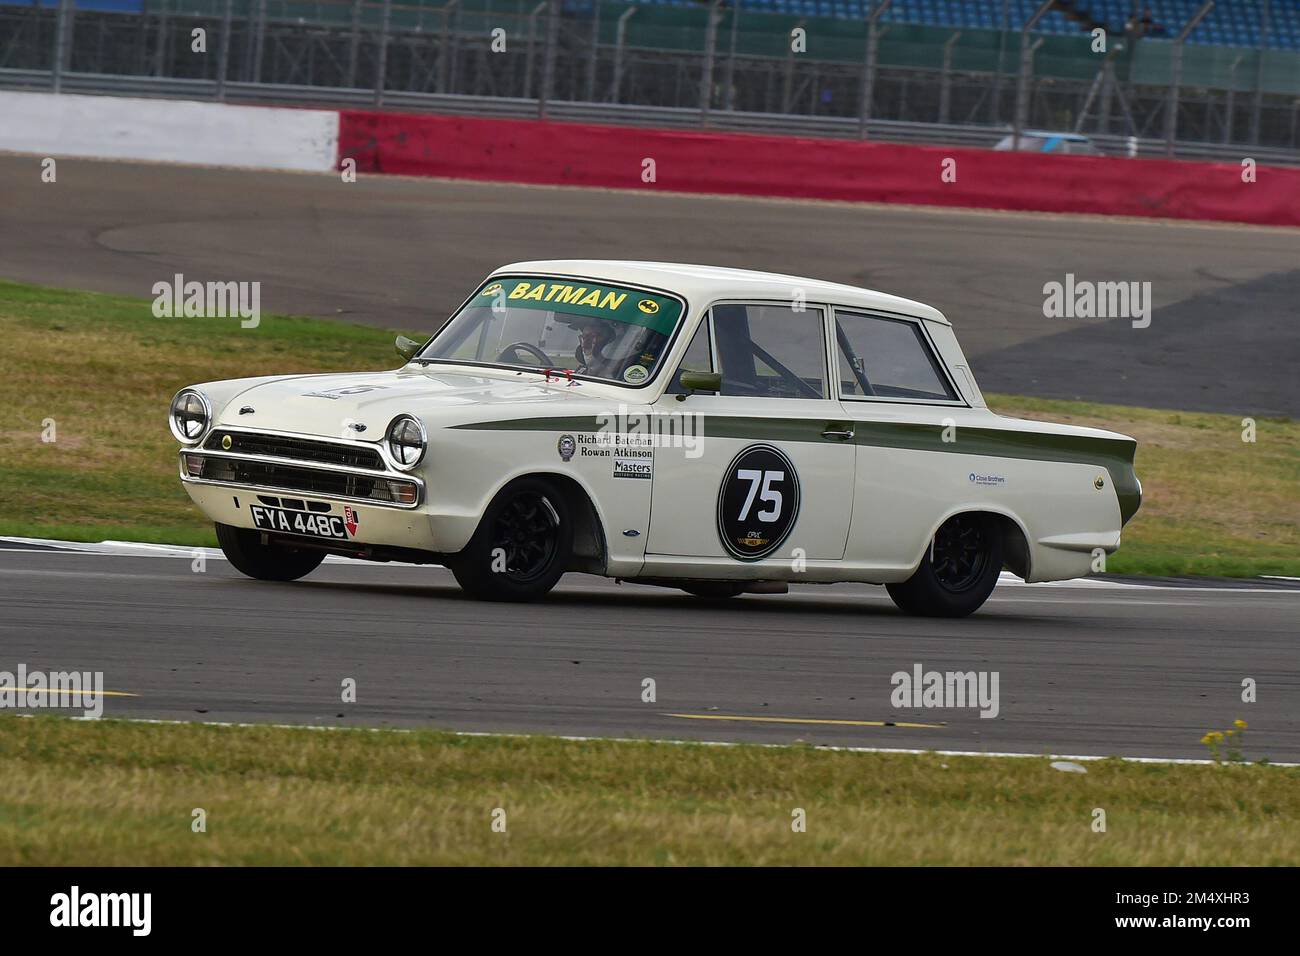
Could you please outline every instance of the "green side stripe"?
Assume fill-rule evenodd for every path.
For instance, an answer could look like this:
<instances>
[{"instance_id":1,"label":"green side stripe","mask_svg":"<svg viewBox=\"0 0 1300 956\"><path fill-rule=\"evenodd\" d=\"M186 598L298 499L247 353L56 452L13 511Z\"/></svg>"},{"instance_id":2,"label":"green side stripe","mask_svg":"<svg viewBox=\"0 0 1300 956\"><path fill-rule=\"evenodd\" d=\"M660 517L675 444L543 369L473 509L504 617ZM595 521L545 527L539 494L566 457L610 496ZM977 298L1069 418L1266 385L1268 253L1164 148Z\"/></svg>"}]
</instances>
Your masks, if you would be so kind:
<instances>
[{"instance_id":1,"label":"green side stripe","mask_svg":"<svg viewBox=\"0 0 1300 956\"><path fill-rule=\"evenodd\" d=\"M943 442L943 425L853 421L855 445L1043 461L1090 464L1108 470L1120 507L1122 523L1126 523L1138 510L1141 497L1133 464L1136 442L1129 440L964 426L956 427L956 441ZM822 442L827 419L784 419L710 415L705 418L704 437L795 442ZM479 430L595 432L604 424L594 415L562 418L534 418L467 424L452 427Z\"/></svg>"}]
</instances>

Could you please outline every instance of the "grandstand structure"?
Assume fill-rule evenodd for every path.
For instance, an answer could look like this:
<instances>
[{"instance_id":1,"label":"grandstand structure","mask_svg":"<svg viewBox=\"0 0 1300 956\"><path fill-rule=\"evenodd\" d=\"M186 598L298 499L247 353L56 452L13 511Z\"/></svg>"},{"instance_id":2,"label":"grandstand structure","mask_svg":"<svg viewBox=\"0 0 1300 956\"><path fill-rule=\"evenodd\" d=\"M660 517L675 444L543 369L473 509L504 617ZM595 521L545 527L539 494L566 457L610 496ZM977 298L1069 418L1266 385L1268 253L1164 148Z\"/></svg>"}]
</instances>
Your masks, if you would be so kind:
<instances>
[{"instance_id":1,"label":"grandstand structure","mask_svg":"<svg viewBox=\"0 0 1300 956\"><path fill-rule=\"evenodd\" d=\"M990 144L1011 129L1028 128L1087 134L1105 151L1133 154L1133 142L1185 153L1190 147L1250 145L1300 155L1300 0L803 0L144 0L0 0L0 86L130 92L340 105L386 104L415 109L547 115L548 109L595 120L735 124L748 128ZM195 51L194 30L204 30L204 51Z\"/></svg>"}]
</instances>

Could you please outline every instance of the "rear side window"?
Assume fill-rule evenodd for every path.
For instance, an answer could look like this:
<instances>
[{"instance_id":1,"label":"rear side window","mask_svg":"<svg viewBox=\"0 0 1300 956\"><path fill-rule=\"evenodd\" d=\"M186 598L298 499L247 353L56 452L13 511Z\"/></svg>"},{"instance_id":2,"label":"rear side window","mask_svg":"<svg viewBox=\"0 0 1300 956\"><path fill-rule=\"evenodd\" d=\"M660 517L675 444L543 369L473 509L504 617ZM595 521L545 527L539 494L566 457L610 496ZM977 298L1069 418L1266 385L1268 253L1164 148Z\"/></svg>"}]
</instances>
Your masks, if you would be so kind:
<instances>
[{"instance_id":1,"label":"rear side window","mask_svg":"<svg viewBox=\"0 0 1300 956\"><path fill-rule=\"evenodd\" d=\"M837 364L840 396L848 398L878 398L898 400L956 401L957 397L917 322L836 310Z\"/></svg>"}]
</instances>

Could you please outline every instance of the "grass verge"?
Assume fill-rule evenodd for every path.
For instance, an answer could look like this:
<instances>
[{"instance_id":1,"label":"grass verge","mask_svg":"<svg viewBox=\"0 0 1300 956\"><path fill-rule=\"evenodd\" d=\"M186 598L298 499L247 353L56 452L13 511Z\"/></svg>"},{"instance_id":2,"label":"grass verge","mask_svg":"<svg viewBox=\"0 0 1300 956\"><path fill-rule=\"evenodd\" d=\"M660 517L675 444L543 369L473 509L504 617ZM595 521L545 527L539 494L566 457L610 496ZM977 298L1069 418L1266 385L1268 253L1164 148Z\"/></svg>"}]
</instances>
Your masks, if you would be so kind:
<instances>
[{"instance_id":1,"label":"grass verge","mask_svg":"<svg viewBox=\"0 0 1300 956\"><path fill-rule=\"evenodd\" d=\"M842 865L1293 865L1300 861L1300 769L1253 765L1198 766L1138 764L1112 760L1089 763L1086 775L1053 771L1046 760L847 753L802 748L728 747L542 738L462 737L442 733L138 724L4 717L0 727L0 865L518 865L809 864ZM206 833L191 831L195 808L206 811ZM792 832L793 811L805 810L807 832ZM505 833L492 831L493 811L505 810ZM1106 832L1093 831L1096 807L1106 811Z\"/></svg>"},{"instance_id":2,"label":"grass verge","mask_svg":"<svg viewBox=\"0 0 1300 956\"><path fill-rule=\"evenodd\" d=\"M1237 416L994 395L988 397L989 405L1001 414L1110 429L1134 437L1139 442L1135 465L1144 493L1141 509L1124 531L1121 550L1107 559L1107 571L1118 573L1221 576L1300 575L1300 422L1279 418L1256 418L1253 442L1243 441L1243 418Z\"/></svg>"},{"instance_id":3,"label":"grass verge","mask_svg":"<svg viewBox=\"0 0 1300 956\"><path fill-rule=\"evenodd\" d=\"M213 530L192 505L176 477L175 444L165 424L167 402L177 389L193 382L266 374L393 368L396 363L389 332L332 321L266 315L257 329L241 329L238 320L156 319L147 300L0 283L0 462L0 493L8 505L0 534L91 541L114 539L215 546ZM1147 498L1107 570L1126 573L1231 575L1300 574L1300 424L1287 420L1259 419L1255 444L1241 442L1241 418L994 395L990 404L1003 413L1111 428L1139 438L1138 468ZM53 419L56 442L42 442L45 421Z\"/></svg>"}]
</instances>

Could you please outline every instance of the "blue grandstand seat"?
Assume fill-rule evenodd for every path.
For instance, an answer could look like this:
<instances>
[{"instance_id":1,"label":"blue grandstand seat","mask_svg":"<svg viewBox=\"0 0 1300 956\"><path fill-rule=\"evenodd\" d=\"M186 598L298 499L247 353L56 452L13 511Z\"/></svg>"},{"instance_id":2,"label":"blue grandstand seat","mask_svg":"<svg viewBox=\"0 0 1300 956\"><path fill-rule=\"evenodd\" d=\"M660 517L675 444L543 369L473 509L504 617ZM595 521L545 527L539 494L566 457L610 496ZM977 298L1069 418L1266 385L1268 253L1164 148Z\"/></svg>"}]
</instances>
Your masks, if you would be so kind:
<instances>
[{"instance_id":1,"label":"blue grandstand seat","mask_svg":"<svg viewBox=\"0 0 1300 956\"><path fill-rule=\"evenodd\" d=\"M886 18L890 22L950 29L1001 29L1004 0L895 0ZM1189 37L1191 43L1252 48L1260 44L1262 0L1221 0ZM862 20L870 11L876 0L740 0L744 10L755 13L777 13L794 16ZM1203 0L1139 0L1139 9L1149 10L1154 21L1150 36L1173 38L1203 4ZM1266 46L1277 49L1300 50L1300 0L1272 0ZM1132 0L1076 0L1075 6L1114 34L1122 32L1134 6ZM1055 9L1040 19L1036 29L1043 34L1067 36L1085 31L1086 25ZM146 0L74 0L77 9L134 12L143 8ZM1040 0L1009 0L1009 29L1017 31L1039 6ZM633 0L645 6L699 7L706 0ZM0 0L0 6L29 6L34 0ZM589 9L590 0L576 0L575 8ZM35 0L43 6L57 6L59 0Z\"/></svg>"},{"instance_id":2,"label":"blue grandstand seat","mask_svg":"<svg viewBox=\"0 0 1300 956\"><path fill-rule=\"evenodd\" d=\"M1003 0L895 0L885 19L897 23L912 23L941 28L1001 29ZM1192 43L1257 47L1260 34L1260 0L1222 0L1190 36ZM757 13L777 13L805 17L827 17L861 21L871 10L874 0L741 0L744 9ZM1139 8L1150 11L1154 24L1150 35L1173 38L1201 5L1204 0L1139 0ZM1296 0L1272 0L1268 47L1300 50L1300 2ZM1132 0L1077 0L1077 7L1114 34L1122 32L1133 7ZM1043 34L1066 35L1082 32L1087 26L1055 9L1041 19L1036 29ZM1016 31L1037 8L1040 0L1009 0L1009 28ZM704 0L636 0L645 5L699 6ZM76 0L83 9L97 3L128 6L141 4L142 0ZM30 0L0 0L4 4ZM40 0L44 3L54 3L58 0Z\"/></svg>"}]
</instances>

